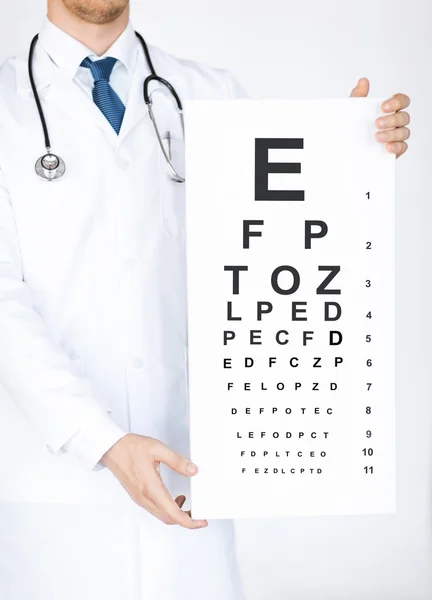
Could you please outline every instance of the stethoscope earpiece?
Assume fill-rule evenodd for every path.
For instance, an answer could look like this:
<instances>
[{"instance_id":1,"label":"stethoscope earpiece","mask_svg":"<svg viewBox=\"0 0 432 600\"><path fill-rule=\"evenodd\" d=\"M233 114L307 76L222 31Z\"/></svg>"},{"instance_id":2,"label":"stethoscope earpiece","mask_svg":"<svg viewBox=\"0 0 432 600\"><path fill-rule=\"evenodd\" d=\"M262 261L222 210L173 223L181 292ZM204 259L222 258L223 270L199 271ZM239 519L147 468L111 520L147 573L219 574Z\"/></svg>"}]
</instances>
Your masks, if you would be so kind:
<instances>
[{"instance_id":1,"label":"stethoscope earpiece","mask_svg":"<svg viewBox=\"0 0 432 600\"><path fill-rule=\"evenodd\" d=\"M64 175L66 169L64 161L58 156L50 152L40 157L36 162L35 166L35 170L38 176L45 181L53 181L60 178Z\"/></svg>"}]
</instances>

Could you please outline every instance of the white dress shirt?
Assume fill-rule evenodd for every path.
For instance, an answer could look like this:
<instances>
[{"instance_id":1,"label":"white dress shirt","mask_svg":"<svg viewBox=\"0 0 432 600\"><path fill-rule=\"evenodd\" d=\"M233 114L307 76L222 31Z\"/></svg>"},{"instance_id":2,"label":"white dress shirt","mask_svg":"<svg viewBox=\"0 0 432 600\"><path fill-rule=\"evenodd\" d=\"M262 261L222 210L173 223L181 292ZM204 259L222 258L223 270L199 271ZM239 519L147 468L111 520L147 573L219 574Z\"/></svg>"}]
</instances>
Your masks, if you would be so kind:
<instances>
[{"instance_id":1,"label":"white dress shirt","mask_svg":"<svg viewBox=\"0 0 432 600\"><path fill-rule=\"evenodd\" d=\"M110 77L110 84L126 107L131 83L137 59L137 54L140 50L140 43L136 36L130 21L126 28L113 44L102 56L98 56L83 44L59 28L46 18L42 29L39 35L39 42L56 66L65 74L72 79L91 97L94 81L92 74L88 68L79 66L87 56L93 61L108 57L112 57L117 59Z\"/></svg>"}]
</instances>

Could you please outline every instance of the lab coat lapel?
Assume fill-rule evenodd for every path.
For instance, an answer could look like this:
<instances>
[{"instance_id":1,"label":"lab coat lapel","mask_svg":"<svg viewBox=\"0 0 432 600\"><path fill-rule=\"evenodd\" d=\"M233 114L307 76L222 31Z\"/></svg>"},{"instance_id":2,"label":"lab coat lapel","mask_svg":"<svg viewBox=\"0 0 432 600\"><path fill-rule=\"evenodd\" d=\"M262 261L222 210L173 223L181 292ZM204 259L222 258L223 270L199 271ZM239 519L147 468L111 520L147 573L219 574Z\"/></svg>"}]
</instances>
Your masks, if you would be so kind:
<instances>
[{"instance_id":1,"label":"lab coat lapel","mask_svg":"<svg viewBox=\"0 0 432 600\"><path fill-rule=\"evenodd\" d=\"M148 118L148 113L143 96L143 87L144 81L141 68L136 68L133 75L129 96L122 124L119 133L119 143L121 143L138 124L144 119Z\"/></svg>"},{"instance_id":2,"label":"lab coat lapel","mask_svg":"<svg viewBox=\"0 0 432 600\"><path fill-rule=\"evenodd\" d=\"M89 95L73 81L64 76L61 71L57 69L53 69L53 73L51 83L44 100L58 109L63 111L73 119L80 123L81 125L96 126L102 129L116 141L117 135L112 127L104 115L93 101L90 95Z\"/></svg>"},{"instance_id":3,"label":"lab coat lapel","mask_svg":"<svg viewBox=\"0 0 432 600\"><path fill-rule=\"evenodd\" d=\"M143 90L145 78L150 74L143 55L140 54L139 60L140 62L135 69L130 90L128 103L126 109L119 135L119 143L121 143L134 129L141 122L146 121L149 127L153 130L147 107L145 103ZM174 86L178 86L180 79L179 75L163 73L163 76L169 80ZM150 91L162 85L156 82L152 82ZM155 70L159 73L157 66Z\"/></svg>"}]
</instances>

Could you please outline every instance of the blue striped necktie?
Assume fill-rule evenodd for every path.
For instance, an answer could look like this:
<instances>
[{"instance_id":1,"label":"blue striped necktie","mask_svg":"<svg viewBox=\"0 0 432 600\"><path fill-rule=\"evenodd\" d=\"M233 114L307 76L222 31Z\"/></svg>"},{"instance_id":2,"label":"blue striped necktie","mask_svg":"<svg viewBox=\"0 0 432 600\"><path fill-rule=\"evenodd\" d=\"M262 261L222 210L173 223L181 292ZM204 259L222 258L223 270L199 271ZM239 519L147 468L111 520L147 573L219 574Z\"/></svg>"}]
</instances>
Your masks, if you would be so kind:
<instances>
[{"instance_id":1,"label":"blue striped necktie","mask_svg":"<svg viewBox=\"0 0 432 600\"><path fill-rule=\"evenodd\" d=\"M92 62L88 57L82 61L81 66L89 68L94 80L94 86L92 92L94 102L98 107L118 134L120 130L125 111L125 107L119 97L109 83L110 76L117 59L110 57Z\"/></svg>"}]
</instances>

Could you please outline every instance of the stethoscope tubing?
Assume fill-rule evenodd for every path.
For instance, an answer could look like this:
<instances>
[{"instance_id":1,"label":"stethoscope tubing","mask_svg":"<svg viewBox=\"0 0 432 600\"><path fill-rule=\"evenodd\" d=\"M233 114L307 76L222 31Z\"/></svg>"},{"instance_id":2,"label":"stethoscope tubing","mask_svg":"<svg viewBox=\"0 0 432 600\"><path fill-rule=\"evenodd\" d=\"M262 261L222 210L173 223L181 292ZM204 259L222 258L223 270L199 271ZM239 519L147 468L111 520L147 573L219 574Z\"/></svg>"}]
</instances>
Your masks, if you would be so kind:
<instances>
[{"instance_id":1,"label":"stethoscope tubing","mask_svg":"<svg viewBox=\"0 0 432 600\"><path fill-rule=\"evenodd\" d=\"M28 60L28 73L32 90L43 131L46 153L37 160L35 167L36 172L40 178L46 181L53 181L61 177L65 171L65 165L63 160L58 156L51 152L51 142L47 123L35 82L33 71L33 62L34 52L39 36L37 33L32 40L30 46ZM144 101L147 106L151 120L153 124L159 144L171 174L173 181L180 183L184 183L185 179L177 173L172 161L165 148L163 142L154 114L152 100L149 91L150 84L154 81L159 83L167 88L176 101L177 107L181 121L183 135L184 137L184 125L183 108L181 100L174 87L165 79L157 75L150 54L147 44L144 39L136 30L135 34L140 42L149 68L151 73L145 80L143 84L143 93ZM58 164L55 168L44 165L44 161L49 164Z\"/></svg>"},{"instance_id":2,"label":"stethoscope tubing","mask_svg":"<svg viewBox=\"0 0 432 600\"><path fill-rule=\"evenodd\" d=\"M34 52L39 36L40 35L36 34L31 42L29 53L28 64L28 73L32 90L36 104L44 134L45 147L48 154L50 151L51 145L49 133L44 113L34 79L32 64L33 66L33 60Z\"/></svg>"}]
</instances>

